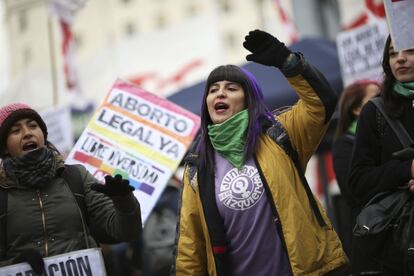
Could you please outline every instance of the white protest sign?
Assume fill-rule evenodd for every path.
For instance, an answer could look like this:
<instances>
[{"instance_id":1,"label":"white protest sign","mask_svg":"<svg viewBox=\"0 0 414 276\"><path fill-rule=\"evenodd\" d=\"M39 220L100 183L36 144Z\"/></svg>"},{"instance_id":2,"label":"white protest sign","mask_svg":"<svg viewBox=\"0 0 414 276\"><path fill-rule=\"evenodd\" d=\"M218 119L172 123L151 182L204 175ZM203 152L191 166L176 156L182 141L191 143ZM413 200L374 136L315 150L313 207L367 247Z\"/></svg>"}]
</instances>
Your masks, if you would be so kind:
<instances>
[{"instance_id":1,"label":"white protest sign","mask_svg":"<svg viewBox=\"0 0 414 276\"><path fill-rule=\"evenodd\" d=\"M414 48L414 22L413 18L414 10L414 0L384 0L385 8L387 17L389 24L394 49L397 51Z\"/></svg>"},{"instance_id":2,"label":"white protest sign","mask_svg":"<svg viewBox=\"0 0 414 276\"><path fill-rule=\"evenodd\" d=\"M97 248L81 250L44 258L46 274L41 274L48 276L84 275L85 276L105 276L106 272L101 250ZM0 275L7 276L14 276L35 275L28 263L20 263L14 265L6 266L0 268Z\"/></svg>"},{"instance_id":3,"label":"white protest sign","mask_svg":"<svg viewBox=\"0 0 414 276\"><path fill-rule=\"evenodd\" d=\"M387 25L385 20L376 20L374 22L352 30L342 32L338 34L337 39L338 56L340 63L342 77L344 85L345 86L362 79L368 79L380 81L382 80L382 68L381 63L383 51L386 39L388 35Z\"/></svg>"},{"instance_id":4,"label":"white protest sign","mask_svg":"<svg viewBox=\"0 0 414 276\"><path fill-rule=\"evenodd\" d=\"M145 222L149 214L173 173L174 173L196 134L200 125L200 120L198 116L165 99L159 97L131 84L118 80L107 95L103 103L96 112L67 158L66 163L82 163L98 180L103 180L105 175L111 175L120 174L130 182L135 188L134 194L141 204L142 221Z\"/></svg>"},{"instance_id":5,"label":"white protest sign","mask_svg":"<svg viewBox=\"0 0 414 276\"><path fill-rule=\"evenodd\" d=\"M74 142L74 137L72 129L71 120L70 107L66 106L55 107L55 108L40 112L40 114L44 120L48 128L48 139L61 153L66 154L72 149Z\"/></svg>"}]
</instances>

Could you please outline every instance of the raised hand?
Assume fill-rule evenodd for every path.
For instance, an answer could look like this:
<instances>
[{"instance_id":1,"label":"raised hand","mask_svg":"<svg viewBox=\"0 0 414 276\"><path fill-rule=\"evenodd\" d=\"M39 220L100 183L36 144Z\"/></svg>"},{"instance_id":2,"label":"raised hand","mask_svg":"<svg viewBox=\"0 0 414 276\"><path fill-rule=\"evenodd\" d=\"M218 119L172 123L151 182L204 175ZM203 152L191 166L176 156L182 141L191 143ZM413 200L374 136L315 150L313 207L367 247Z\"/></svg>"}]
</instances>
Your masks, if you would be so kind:
<instances>
[{"instance_id":1,"label":"raised hand","mask_svg":"<svg viewBox=\"0 0 414 276\"><path fill-rule=\"evenodd\" d=\"M255 30L248 33L242 46L252 53L246 56L247 61L253 61L264 65L271 66L281 67L291 52L285 45L284 43L280 41L275 37L268 33L260 30Z\"/></svg>"},{"instance_id":2,"label":"raised hand","mask_svg":"<svg viewBox=\"0 0 414 276\"><path fill-rule=\"evenodd\" d=\"M38 251L34 249L29 249L22 251L15 260L14 263L18 263L25 262L29 264L34 272L38 275L42 275L45 271L44 261L42 256L39 251Z\"/></svg>"}]
</instances>

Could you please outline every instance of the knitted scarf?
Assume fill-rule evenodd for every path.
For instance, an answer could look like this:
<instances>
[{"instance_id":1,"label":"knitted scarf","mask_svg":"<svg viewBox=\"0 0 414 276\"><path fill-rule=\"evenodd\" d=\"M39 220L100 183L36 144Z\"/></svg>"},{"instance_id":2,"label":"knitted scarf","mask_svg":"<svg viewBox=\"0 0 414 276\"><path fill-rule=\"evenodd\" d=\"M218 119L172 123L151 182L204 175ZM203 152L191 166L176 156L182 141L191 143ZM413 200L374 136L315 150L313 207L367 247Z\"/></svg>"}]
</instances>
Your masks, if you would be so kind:
<instances>
[{"instance_id":1,"label":"knitted scarf","mask_svg":"<svg viewBox=\"0 0 414 276\"><path fill-rule=\"evenodd\" d=\"M41 188L48 184L55 176L56 172L56 160L53 151L47 147L43 147L29 152L19 157L8 157L3 160L3 166L7 176L17 181L21 185L33 188Z\"/></svg>"}]
</instances>

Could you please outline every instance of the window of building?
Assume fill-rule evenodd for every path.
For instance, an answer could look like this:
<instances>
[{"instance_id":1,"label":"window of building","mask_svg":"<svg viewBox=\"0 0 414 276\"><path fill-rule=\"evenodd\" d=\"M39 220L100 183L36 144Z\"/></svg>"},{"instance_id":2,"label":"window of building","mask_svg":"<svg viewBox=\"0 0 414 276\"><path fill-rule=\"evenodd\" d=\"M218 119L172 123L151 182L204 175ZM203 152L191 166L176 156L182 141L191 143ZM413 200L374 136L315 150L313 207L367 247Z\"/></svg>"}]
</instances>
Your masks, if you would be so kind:
<instances>
[{"instance_id":1,"label":"window of building","mask_svg":"<svg viewBox=\"0 0 414 276\"><path fill-rule=\"evenodd\" d=\"M187 9L187 14L189 17L193 17L193 16L197 15L198 10L198 6L197 5L192 3L193 4L190 4L188 5L186 11Z\"/></svg>"},{"instance_id":2,"label":"window of building","mask_svg":"<svg viewBox=\"0 0 414 276\"><path fill-rule=\"evenodd\" d=\"M230 12L232 8L231 5L230 0L220 0L219 3L221 10L223 10L225 12Z\"/></svg>"},{"instance_id":3,"label":"window of building","mask_svg":"<svg viewBox=\"0 0 414 276\"><path fill-rule=\"evenodd\" d=\"M24 66L27 66L31 63L32 59L32 55L31 51L29 47L25 47L23 50L22 55L22 62Z\"/></svg>"},{"instance_id":4,"label":"window of building","mask_svg":"<svg viewBox=\"0 0 414 276\"><path fill-rule=\"evenodd\" d=\"M124 31L127 36L131 36L135 34L136 33L136 29L135 24L134 24L131 22L127 22L124 27Z\"/></svg>"},{"instance_id":5,"label":"window of building","mask_svg":"<svg viewBox=\"0 0 414 276\"><path fill-rule=\"evenodd\" d=\"M83 39L82 35L78 33L74 33L74 37L75 51L79 50L82 47L83 43Z\"/></svg>"},{"instance_id":6,"label":"window of building","mask_svg":"<svg viewBox=\"0 0 414 276\"><path fill-rule=\"evenodd\" d=\"M163 13L156 16L156 22L155 20L156 25L158 28L162 28L166 26L167 22L167 18Z\"/></svg>"},{"instance_id":7,"label":"window of building","mask_svg":"<svg viewBox=\"0 0 414 276\"><path fill-rule=\"evenodd\" d=\"M27 28L28 24L27 20L28 22L27 14L26 10L21 10L18 15L18 26L19 30L21 33L25 31Z\"/></svg>"},{"instance_id":8,"label":"window of building","mask_svg":"<svg viewBox=\"0 0 414 276\"><path fill-rule=\"evenodd\" d=\"M233 32L228 32L225 36L225 42L227 47L230 48L235 48L236 46L236 37Z\"/></svg>"}]
</instances>

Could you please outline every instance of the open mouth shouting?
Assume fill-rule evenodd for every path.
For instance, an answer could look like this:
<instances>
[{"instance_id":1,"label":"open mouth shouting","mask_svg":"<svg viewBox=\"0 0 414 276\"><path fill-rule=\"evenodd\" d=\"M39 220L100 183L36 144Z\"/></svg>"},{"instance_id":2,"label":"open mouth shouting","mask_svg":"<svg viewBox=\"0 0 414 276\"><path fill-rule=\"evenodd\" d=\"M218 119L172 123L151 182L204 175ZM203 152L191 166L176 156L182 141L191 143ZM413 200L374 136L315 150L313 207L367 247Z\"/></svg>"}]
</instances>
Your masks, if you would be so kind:
<instances>
[{"instance_id":1,"label":"open mouth shouting","mask_svg":"<svg viewBox=\"0 0 414 276\"><path fill-rule=\"evenodd\" d=\"M225 80L219 81L212 84L211 85L208 91L206 102L210 118L213 124L218 124L222 123L231 117L245 108L245 102L244 91L241 85L237 83Z\"/></svg>"},{"instance_id":2,"label":"open mouth shouting","mask_svg":"<svg viewBox=\"0 0 414 276\"><path fill-rule=\"evenodd\" d=\"M37 149L38 147L37 143L33 141L29 141L29 142L24 143L22 147L23 152L27 152Z\"/></svg>"},{"instance_id":3,"label":"open mouth shouting","mask_svg":"<svg viewBox=\"0 0 414 276\"><path fill-rule=\"evenodd\" d=\"M214 108L217 113L222 113L228 110L229 109L229 105L223 102L219 102L215 104Z\"/></svg>"},{"instance_id":4,"label":"open mouth shouting","mask_svg":"<svg viewBox=\"0 0 414 276\"><path fill-rule=\"evenodd\" d=\"M45 146L45 135L39 125L36 121L30 118L24 118L15 122L10 129L7 138L7 153L12 157L17 157L21 155L41 148Z\"/></svg>"}]
</instances>

